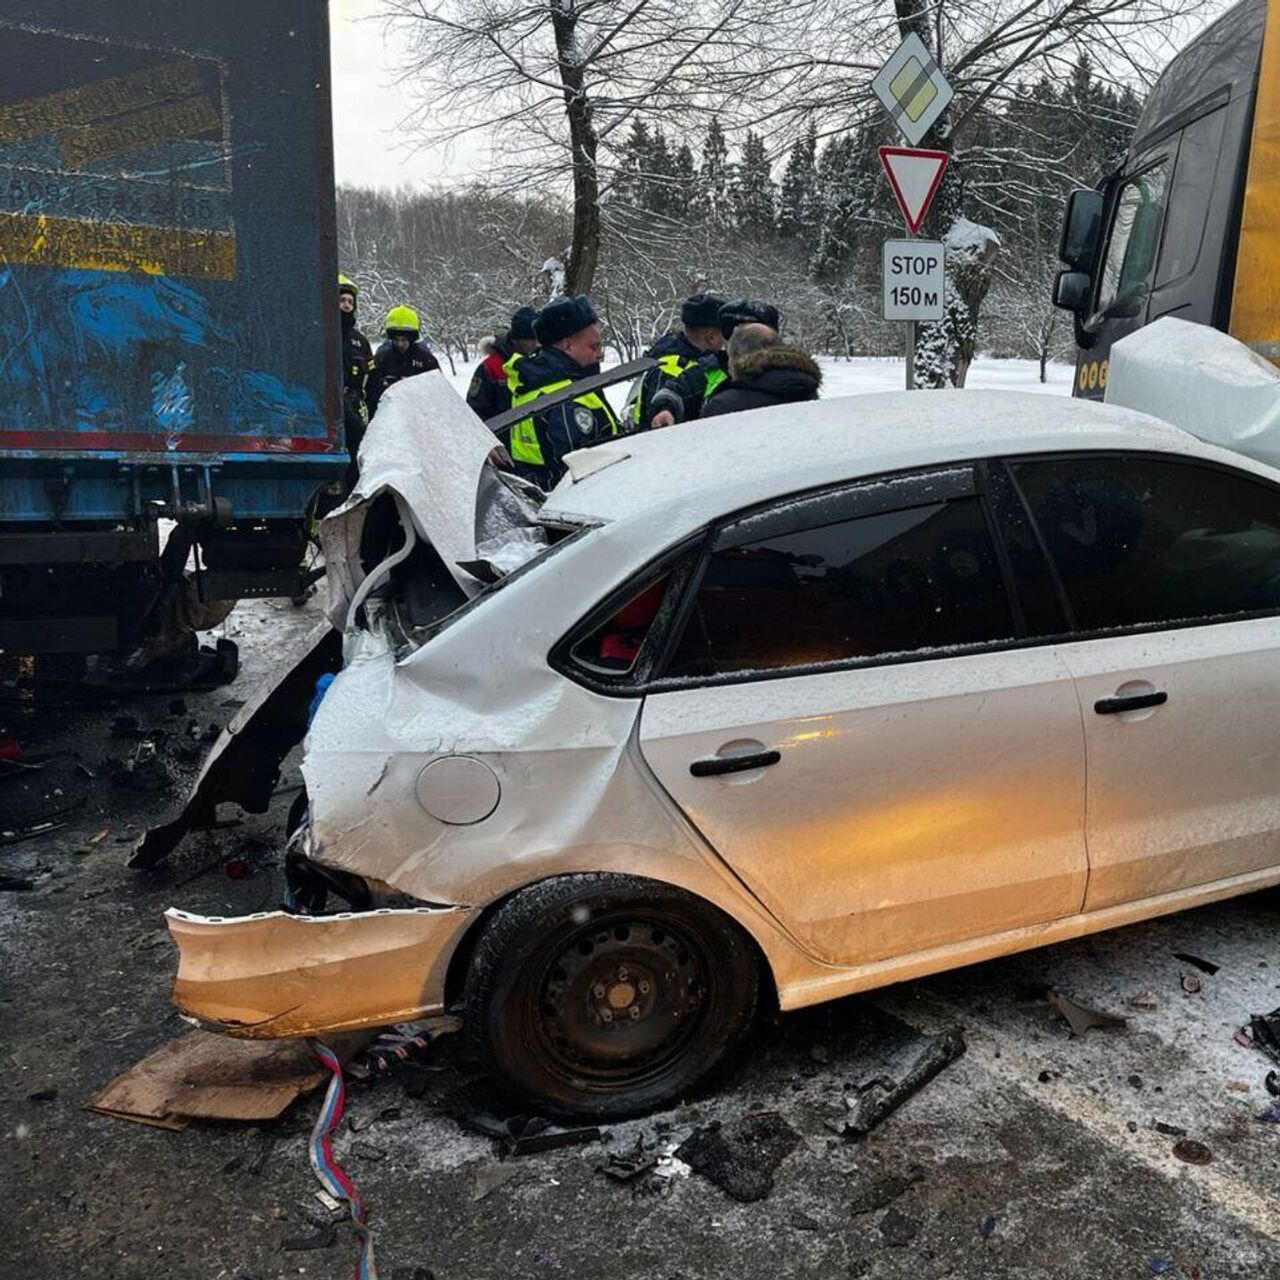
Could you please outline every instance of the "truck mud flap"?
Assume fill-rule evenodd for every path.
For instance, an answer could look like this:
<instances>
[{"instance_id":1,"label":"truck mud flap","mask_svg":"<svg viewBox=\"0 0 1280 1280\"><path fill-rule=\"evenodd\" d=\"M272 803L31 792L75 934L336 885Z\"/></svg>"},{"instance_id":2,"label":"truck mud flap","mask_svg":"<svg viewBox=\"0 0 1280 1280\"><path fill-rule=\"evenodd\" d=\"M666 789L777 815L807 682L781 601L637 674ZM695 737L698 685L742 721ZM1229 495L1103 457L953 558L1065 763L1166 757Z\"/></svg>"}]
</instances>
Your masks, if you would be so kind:
<instances>
[{"instance_id":1,"label":"truck mud flap","mask_svg":"<svg viewBox=\"0 0 1280 1280\"><path fill-rule=\"evenodd\" d=\"M281 762L306 733L309 708L318 678L327 673L336 673L342 665L342 636L325 622L313 630L290 652L285 653L276 672L258 688L218 737L182 810L167 823L147 830L131 851L127 866L143 869L157 865L173 851L189 831L213 825L219 803L232 800L248 812L265 813L279 780Z\"/></svg>"}]
</instances>

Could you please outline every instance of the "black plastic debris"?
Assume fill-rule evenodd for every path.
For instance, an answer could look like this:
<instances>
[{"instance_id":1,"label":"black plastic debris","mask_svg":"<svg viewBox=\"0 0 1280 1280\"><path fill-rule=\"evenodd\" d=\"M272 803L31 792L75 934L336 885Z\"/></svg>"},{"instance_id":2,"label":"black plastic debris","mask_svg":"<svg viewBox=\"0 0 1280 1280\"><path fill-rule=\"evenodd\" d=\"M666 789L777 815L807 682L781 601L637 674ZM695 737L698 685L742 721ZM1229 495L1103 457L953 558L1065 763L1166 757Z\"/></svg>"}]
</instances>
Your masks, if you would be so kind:
<instances>
[{"instance_id":1,"label":"black plastic debris","mask_svg":"<svg viewBox=\"0 0 1280 1280\"><path fill-rule=\"evenodd\" d=\"M28 891L34 889L34 881L27 877L14 875L6 873L0 873L0 892Z\"/></svg>"},{"instance_id":2,"label":"black plastic debris","mask_svg":"<svg viewBox=\"0 0 1280 1280\"><path fill-rule=\"evenodd\" d=\"M1190 965L1210 976L1215 975L1220 969L1220 965L1188 953L1177 952L1173 953L1175 959Z\"/></svg>"},{"instance_id":3,"label":"black plastic debris","mask_svg":"<svg viewBox=\"0 0 1280 1280\"><path fill-rule=\"evenodd\" d=\"M744 1116L726 1125L714 1122L694 1131L674 1153L675 1157L717 1185L735 1200L749 1203L765 1198L772 1190L774 1172L799 1143L799 1135L784 1118L775 1112L763 1112Z\"/></svg>"},{"instance_id":4,"label":"black plastic debris","mask_svg":"<svg viewBox=\"0 0 1280 1280\"><path fill-rule=\"evenodd\" d=\"M604 1165L598 1166L598 1170L614 1181L622 1183L631 1183L649 1173L657 1166L657 1154L644 1149L643 1141L638 1139L634 1147L626 1153L609 1152Z\"/></svg>"},{"instance_id":5,"label":"black plastic debris","mask_svg":"<svg viewBox=\"0 0 1280 1280\"><path fill-rule=\"evenodd\" d=\"M910 1188L923 1179L924 1171L918 1166L912 1166L904 1175L889 1175L878 1178L856 1191L849 1210L853 1216L869 1213L886 1207Z\"/></svg>"},{"instance_id":6,"label":"black plastic debris","mask_svg":"<svg viewBox=\"0 0 1280 1280\"><path fill-rule=\"evenodd\" d=\"M938 1036L924 1037L914 1060L896 1077L879 1076L858 1086L856 1092L845 1097L848 1114L837 1129L841 1136L852 1139L864 1137L945 1068L964 1054L966 1046L959 1028L952 1028Z\"/></svg>"},{"instance_id":7,"label":"black plastic debris","mask_svg":"<svg viewBox=\"0 0 1280 1280\"><path fill-rule=\"evenodd\" d=\"M892 1247L904 1247L914 1240L920 1229L920 1220L905 1215L896 1208L890 1208L880 1221L879 1230L886 1244Z\"/></svg>"},{"instance_id":8,"label":"black plastic debris","mask_svg":"<svg viewBox=\"0 0 1280 1280\"><path fill-rule=\"evenodd\" d=\"M1249 1034L1254 1046L1262 1051L1275 1062L1280 1063L1280 1009L1276 1009L1266 1015L1252 1015L1249 1026Z\"/></svg>"},{"instance_id":9,"label":"black plastic debris","mask_svg":"<svg viewBox=\"0 0 1280 1280\"><path fill-rule=\"evenodd\" d=\"M789 1225L796 1230L812 1232L820 1232L826 1229L821 1222L800 1211L793 1211L789 1218Z\"/></svg>"},{"instance_id":10,"label":"black plastic debris","mask_svg":"<svg viewBox=\"0 0 1280 1280\"><path fill-rule=\"evenodd\" d=\"M335 1243L337 1234L335 1226L331 1224L320 1225L312 1224L318 1226L314 1234L289 1237L284 1240L281 1247L285 1252L297 1252L327 1249Z\"/></svg>"},{"instance_id":11,"label":"black plastic debris","mask_svg":"<svg viewBox=\"0 0 1280 1280\"><path fill-rule=\"evenodd\" d=\"M521 1136L512 1138L505 1144L504 1154L514 1156L529 1155L601 1141L602 1135L598 1127L584 1127L573 1129L543 1129L531 1134L527 1132Z\"/></svg>"},{"instance_id":12,"label":"black plastic debris","mask_svg":"<svg viewBox=\"0 0 1280 1280\"><path fill-rule=\"evenodd\" d=\"M1212 1153L1206 1145L1196 1140L1184 1137L1174 1144L1172 1151L1175 1157L1184 1162L1194 1165L1206 1165L1212 1162L1213 1158Z\"/></svg>"},{"instance_id":13,"label":"black plastic debris","mask_svg":"<svg viewBox=\"0 0 1280 1280\"><path fill-rule=\"evenodd\" d=\"M1073 1037L1083 1037L1090 1028L1123 1028L1127 1026L1127 1021L1124 1017L1104 1012L1082 1004L1054 990L1047 997L1048 1003L1058 1011L1068 1023Z\"/></svg>"},{"instance_id":14,"label":"black plastic debris","mask_svg":"<svg viewBox=\"0 0 1280 1280\"><path fill-rule=\"evenodd\" d=\"M997 1221L996 1217L988 1215L983 1217L979 1224L979 1234L982 1239L989 1239L994 1233L997 1225Z\"/></svg>"},{"instance_id":15,"label":"black plastic debris","mask_svg":"<svg viewBox=\"0 0 1280 1280\"><path fill-rule=\"evenodd\" d=\"M1185 1128L1159 1121L1155 1121L1152 1126L1156 1131L1168 1136L1181 1138L1185 1136L1187 1132Z\"/></svg>"},{"instance_id":16,"label":"black plastic debris","mask_svg":"<svg viewBox=\"0 0 1280 1280\"><path fill-rule=\"evenodd\" d=\"M1270 1070L1267 1074L1264 1081L1265 1088L1270 1095L1280 1097L1280 1075L1274 1070Z\"/></svg>"}]
</instances>

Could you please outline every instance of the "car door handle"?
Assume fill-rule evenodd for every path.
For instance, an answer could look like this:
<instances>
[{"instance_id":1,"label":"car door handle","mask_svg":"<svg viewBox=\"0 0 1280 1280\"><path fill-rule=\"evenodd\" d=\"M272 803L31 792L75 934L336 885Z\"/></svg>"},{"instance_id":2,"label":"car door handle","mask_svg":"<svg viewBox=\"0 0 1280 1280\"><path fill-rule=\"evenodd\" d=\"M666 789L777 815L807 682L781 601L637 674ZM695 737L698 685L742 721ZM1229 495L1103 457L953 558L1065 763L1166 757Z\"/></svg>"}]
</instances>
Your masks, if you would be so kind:
<instances>
[{"instance_id":1,"label":"car door handle","mask_svg":"<svg viewBox=\"0 0 1280 1280\"><path fill-rule=\"evenodd\" d=\"M1098 700L1094 705L1095 712L1100 715L1109 715L1155 707L1165 704L1169 699L1166 691L1153 691L1146 693L1111 697Z\"/></svg>"},{"instance_id":2,"label":"car door handle","mask_svg":"<svg viewBox=\"0 0 1280 1280\"><path fill-rule=\"evenodd\" d=\"M695 777L703 777L751 770L765 767L781 762L781 752L773 749L744 755L705 758L691 762L690 773Z\"/></svg>"}]
</instances>

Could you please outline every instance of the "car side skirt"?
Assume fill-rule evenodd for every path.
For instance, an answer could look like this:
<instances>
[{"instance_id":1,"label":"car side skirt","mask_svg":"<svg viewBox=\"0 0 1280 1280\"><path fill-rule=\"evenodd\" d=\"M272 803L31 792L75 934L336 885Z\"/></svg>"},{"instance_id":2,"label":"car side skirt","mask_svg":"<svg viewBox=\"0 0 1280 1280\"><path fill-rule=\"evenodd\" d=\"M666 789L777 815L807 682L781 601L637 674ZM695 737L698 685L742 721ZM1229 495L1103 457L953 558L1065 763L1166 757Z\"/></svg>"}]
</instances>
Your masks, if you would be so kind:
<instances>
[{"instance_id":1,"label":"car side skirt","mask_svg":"<svg viewBox=\"0 0 1280 1280\"><path fill-rule=\"evenodd\" d=\"M831 969L778 986L779 1004L785 1012L841 997L1060 942L1231 898L1280 884L1279 866L1153 897L915 953L853 968Z\"/></svg>"}]
</instances>

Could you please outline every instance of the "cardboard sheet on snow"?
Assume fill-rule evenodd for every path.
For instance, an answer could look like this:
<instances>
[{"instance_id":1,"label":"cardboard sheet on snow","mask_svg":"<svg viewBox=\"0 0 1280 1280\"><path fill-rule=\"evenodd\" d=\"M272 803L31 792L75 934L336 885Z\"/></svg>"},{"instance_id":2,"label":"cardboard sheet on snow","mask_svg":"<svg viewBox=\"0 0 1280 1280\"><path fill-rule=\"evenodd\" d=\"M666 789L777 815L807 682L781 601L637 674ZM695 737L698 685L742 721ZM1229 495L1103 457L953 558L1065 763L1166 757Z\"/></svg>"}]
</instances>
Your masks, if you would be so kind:
<instances>
[{"instance_id":1,"label":"cardboard sheet on snow","mask_svg":"<svg viewBox=\"0 0 1280 1280\"><path fill-rule=\"evenodd\" d=\"M1119 340L1111 350L1105 402L1157 416L1206 442L1223 447L1264 464L1280 467L1280 370L1229 335L1205 326L1166 316Z\"/></svg>"},{"instance_id":2,"label":"cardboard sheet on snow","mask_svg":"<svg viewBox=\"0 0 1280 1280\"><path fill-rule=\"evenodd\" d=\"M322 1085L328 1074L319 1068L305 1043L298 1041L241 1041L196 1029L164 1045L117 1077L90 1102L89 1108L97 1112L163 1128L182 1129L192 1118L258 1121L278 1117L296 1098Z\"/></svg>"}]
</instances>

